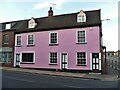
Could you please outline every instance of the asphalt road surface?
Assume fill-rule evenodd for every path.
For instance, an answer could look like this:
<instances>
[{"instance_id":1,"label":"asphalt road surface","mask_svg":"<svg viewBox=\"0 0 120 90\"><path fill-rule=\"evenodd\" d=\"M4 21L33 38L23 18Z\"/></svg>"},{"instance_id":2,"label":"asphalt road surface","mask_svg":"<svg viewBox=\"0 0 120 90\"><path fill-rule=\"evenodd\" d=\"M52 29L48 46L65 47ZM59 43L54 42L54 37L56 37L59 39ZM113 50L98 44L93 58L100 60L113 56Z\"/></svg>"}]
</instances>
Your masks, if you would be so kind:
<instances>
[{"instance_id":1,"label":"asphalt road surface","mask_svg":"<svg viewBox=\"0 0 120 90\"><path fill-rule=\"evenodd\" d=\"M37 74L27 73L19 72L11 71L7 71L3 70L2 73L2 88L118 88L118 81L107 81L87 79L77 78L63 77L57 76L43 75Z\"/></svg>"}]
</instances>

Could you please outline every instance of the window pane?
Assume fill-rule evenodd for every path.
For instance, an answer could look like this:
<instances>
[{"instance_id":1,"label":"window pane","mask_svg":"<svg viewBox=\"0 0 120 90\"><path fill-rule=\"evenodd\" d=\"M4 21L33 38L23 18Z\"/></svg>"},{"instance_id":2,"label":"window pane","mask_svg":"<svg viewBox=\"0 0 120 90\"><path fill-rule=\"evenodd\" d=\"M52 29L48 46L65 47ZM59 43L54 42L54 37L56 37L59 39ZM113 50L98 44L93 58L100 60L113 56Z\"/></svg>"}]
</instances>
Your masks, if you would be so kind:
<instances>
[{"instance_id":1,"label":"window pane","mask_svg":"<svg viewBox=\"0 0 120 90\"><path fill-rule=\"evenodd\" d=\"M12 53L9 52L8 55L8 62L11 62L12 60Z\"/></svg>"},{"instance_id":2,"label":"window pane","mask_svg":"<svg viewBox=\"0 0 120 90\"><path fill-rule=\"evenodd\" d=\"M50 63L52 64L56 64L57 62L57 52L51 52L50 55Z\"/></svg>"},{"instance_id":3,"label":"window pane","mask_svg":"<svg viewBox=\"0 0 120 90\"><path fill-rule=\"evenodd\" d=\"M83 43L85 42L85 31L78 31L77 36L78 34L77 39L78 37L78 42Z\"/></svg>"},{"instance_id":4,"label":"window pane","mask_svg":"<svg viewBox=\"0 0 120 90\"><path fill-rule=\"evenodd\" d=\"M8 44L9 42L9 35L4 35L3 38L3 42L4 44Z\"/></svg>"},{"instance_id":5,"label":"window pane","mask_svg":"<svg viewBox=\"0 0 120 90\"><path fill-rule=\"evenodd\" d=\"M16 61L20 61L20 54L16 54Z\"/></svg>"},{"instance_id":6,"label":"window pane","mask_svg":"<svg viewBox=\"0 0 120 90\"><path fill-rule=\"evenodd\" d=\"M50 36L50 43L52 44L56 44L57 42L57 33L51 33Z\"/></svg>"},{"instance_id":7,"label":"window pane","mask_svg":"<svg viewBox=\"0 0 120 90\"><path fill-rule=\"evenodd\" d=\"M17 44L18 46L21 45L21 36L17 36Z\"/></svg>"},{"instance_id":8,"label":"window pane","mask_svg":"<svg viewBox=\"0 0 120 90\"><path fill-rule=\"evenodd\" d=\"M28 45L33 45L34 43L33 44L34 40L33 35L28 35Z\"/></svg>"},{"instance_id":9,"label":"window pane","mask_svg":"<svg viewBox=\"0 0 120 90\"><path fill-rule=\"evenodd\" d=\"M84 52L77 52L77 64L84 65L86 64L86 53Z\"/></svg>"}]
</instances>

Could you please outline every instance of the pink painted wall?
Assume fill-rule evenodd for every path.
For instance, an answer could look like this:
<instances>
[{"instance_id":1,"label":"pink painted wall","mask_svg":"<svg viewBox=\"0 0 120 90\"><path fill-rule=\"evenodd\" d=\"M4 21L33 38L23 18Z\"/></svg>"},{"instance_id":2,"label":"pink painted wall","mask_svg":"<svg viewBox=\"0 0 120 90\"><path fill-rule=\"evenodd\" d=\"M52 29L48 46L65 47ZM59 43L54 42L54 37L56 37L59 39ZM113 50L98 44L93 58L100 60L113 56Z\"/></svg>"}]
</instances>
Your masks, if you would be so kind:
<instances>
[{"instance_id":1,"label":"pink painted wall","mask_svg":"<svg viewBox=\"0 0 120 90\"><path fill-rule=\"evenodd\" d=\"M25 33L21 34L22 36L22 47L15 47L15 54L24 51L34 51L35 53L35 64L23 64L19 65L22 67L37 68L50 68L55 69L55 68L59 69L60 67L60 53L63 52L67 52L68 54L68 69L71 69L90 70L90 53L96 52L100 52L99 30L99 27L96 26L96 27L80 28L69 29L63 30L65 29L60 30L48 31L38 32L34 32L35 38L35 46L27 47L27 35L30 33ZM76 52L79 51L83 51L87 52L87 66L77 66L76 63ZM84 29L86 30L87 42L87 44L76 44L76 32L77 30L81 30ZM54 46L49 46L49 33L51 32L58 32L58 45ZM49 65L49 52L53 52L52 51L58 52L58 64L56 65Z\"/></svg>"}]
</instances>

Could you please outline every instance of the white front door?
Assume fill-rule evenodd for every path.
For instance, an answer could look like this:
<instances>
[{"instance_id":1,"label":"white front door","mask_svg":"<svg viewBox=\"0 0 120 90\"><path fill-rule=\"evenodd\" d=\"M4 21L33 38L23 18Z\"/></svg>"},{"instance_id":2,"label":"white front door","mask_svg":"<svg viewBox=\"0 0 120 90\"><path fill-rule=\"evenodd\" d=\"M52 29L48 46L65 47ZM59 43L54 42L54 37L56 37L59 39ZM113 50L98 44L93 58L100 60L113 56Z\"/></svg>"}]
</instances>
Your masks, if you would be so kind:
<instances>
[{"instance_id":1,"label":"white front door","mask_svg":"<svg viewBox=\"0 0 120 90\"><path fill-rule=\"evenodd\" d=\"M16 54L16 67L20 67L20 54Z\"/></svg>"},{"instance_id":2,"label":"white front door","mask_svg":"<svg viewBox=\"0 0 120 90\"><path fill-rule=\"evenodd\" d=\"M68 67L68 54L66 53L61 53L61 68L62 70L66 70Z\"/></svg>"}]
</instances>

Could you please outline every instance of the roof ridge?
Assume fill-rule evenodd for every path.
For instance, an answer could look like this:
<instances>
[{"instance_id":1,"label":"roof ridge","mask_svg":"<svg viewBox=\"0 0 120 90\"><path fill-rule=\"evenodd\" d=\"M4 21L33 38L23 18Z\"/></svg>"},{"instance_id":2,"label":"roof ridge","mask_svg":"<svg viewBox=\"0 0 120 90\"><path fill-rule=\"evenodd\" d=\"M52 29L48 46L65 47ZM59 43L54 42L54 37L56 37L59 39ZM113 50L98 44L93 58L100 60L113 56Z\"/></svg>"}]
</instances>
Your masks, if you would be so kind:
<instances>
[{"instance_id":1,"label":"roof ridge","mask_svg":"<svg viewBox=\"0 0 120 90\"><path fill-rule=\"evenodd\" d=\"M62 14L56 15L51 16L52 17L56 17L68 15L71 15L79 13L80 11L79 12L69 13ZM17 20L5 22L2 22L3 24L8 23L19 22L23 21L27 21L31 19L30 17L29 19ZM102 9L97 9L95 10L85 10L87 11L82 10L85 12L89 12L98 11ZM35 18L32 16L35 20L37 19L48 18L49 16L47 16L39 17Z\"/></svg>"}]
</instances>

